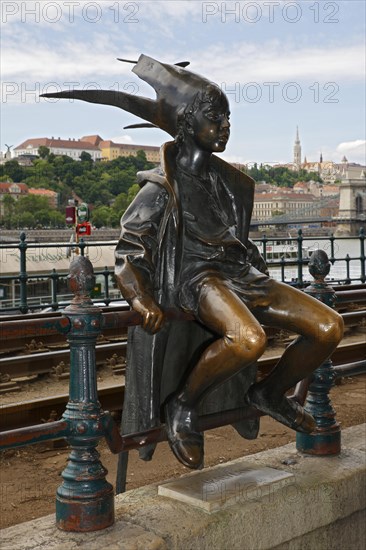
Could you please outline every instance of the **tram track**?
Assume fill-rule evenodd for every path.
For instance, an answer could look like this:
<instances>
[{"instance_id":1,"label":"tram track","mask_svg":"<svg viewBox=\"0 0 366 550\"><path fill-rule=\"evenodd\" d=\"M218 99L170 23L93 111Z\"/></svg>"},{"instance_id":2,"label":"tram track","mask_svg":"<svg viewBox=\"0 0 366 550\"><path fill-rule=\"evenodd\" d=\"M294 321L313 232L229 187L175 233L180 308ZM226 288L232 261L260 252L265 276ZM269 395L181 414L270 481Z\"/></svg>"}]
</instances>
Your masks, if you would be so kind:
<instances>
[{"instance_id":1,"label":"tram track","mask_svg":"<svg viewBox=\"0 0 366 550\"><path fill-rule=\"evenodd\" d=\"M10 357L0 358L0 373L8 375L11 379L15 381L19 378L30 377L46 374L51 374L54 368L62 362L66 365L69 363L69 359L70 353L68 348L54 351L49 350L39 353L35 353ZM97 367L104 365L107 360L111 358L114 354L125 355L127 344L127 340L121 340L117 342L109 342L105 344L96 345L96 363Z\"/></svg>"},{"instance_id":2,"label":"tram track","mask_svg":"<svg viewBox=\"0 0 366 550\"><path fill-rule=\"evenodd\" d=\"M68 400L68 393L48 397L25 401L0 406L0 431L10 430L42 423L52 419L59 419L65 410ZM335 366L344 365L348 366L351 363L358 366L361 370L366 368L366 364L365 341L340 345L332 356L332 361ZM111 411L119 411L122 409L124 393L124 383L117 383L98 390L98 397L103 409ZM266 375L275 365L281 356L273 356L260 359L258 362L258 368L260 375Z\"/></svg>"},{"instance_id":3,"label":"tram track","mask_svg":"<svg viewBox=\"0 0 366 550\"><path fill-rule=\"evenodd\" d=\"M14 348L9 348L2 349L0 356L0 373L5 376L10 380L15 381L20 378L35 378L40 375L51 374L62 362L66 367L69 363L69 351L65 336L61 334L62 338L59 342L48 342L44 341L38 342L33 338L34 343L32 350L32 341L26 344L26 352L24 352L24 347L15 355L10 351ZM102 338L97 342L96 349L96 363L97 367L101 367L116 355L120 357L125 357L127 342L127 334L116 336L116 330L109 331L104 329ZM346 327L351 328L362 326L366 326L366 310L344 312L342 314ZM270 341L280 340L284 337L282 333L276 329L265 327L267 336Z\"/></svg>"}]
</instances>

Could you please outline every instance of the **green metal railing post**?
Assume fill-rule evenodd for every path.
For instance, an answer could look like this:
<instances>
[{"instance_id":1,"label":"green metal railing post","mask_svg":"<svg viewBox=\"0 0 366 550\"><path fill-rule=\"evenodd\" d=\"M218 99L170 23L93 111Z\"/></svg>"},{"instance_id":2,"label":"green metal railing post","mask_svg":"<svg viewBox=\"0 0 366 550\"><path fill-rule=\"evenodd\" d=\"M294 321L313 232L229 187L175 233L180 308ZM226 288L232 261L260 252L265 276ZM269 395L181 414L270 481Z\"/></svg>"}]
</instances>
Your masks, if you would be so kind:
<instances>
[{"instance_id":1,"label":"green metal railing post","mask_svg":"<svg viewBox=\"0 0 366 550\"><path fill-rule=\"evenodd\" d=\"M314 432L309 434L296 432L296 448L303 453L322 456L339 454L341 449L341 430L336 418L336 414L329 397L329 392L334 383L336 375L332 362L329 358L314 372L310 384L304 408L313 415L317 426ZM336 296L335 291L324 280L330 270L330 264L327 254L322 250L316 250L312 255L309 264L309 270L315 281L305 289L305 292L334 309Z\"/></svg>"},{"instance_id":2,"label":"green metal railing post","mask_svg":"<svg viewBox=\"0 0 366 550\"><path fill-rule=\"evenodd\" d=\"M26 251L28 246L26 240L26 235L23 231L20 235L20 242L18 246L20 253L20 270L19 274L20 288L20 299L19 310L24 314L28 312L27 291L27 285L28 275L26 269Z\"/></svg>"},{"instance_id":3,"label":"green metal railing post","mask_svg":"<svg viewBox=\"0 0 366 550\"><path fill-rule=\"evenodd\" d=\"M280 260L281 268L281 282L285 282L285 270L286 262L284 256L282 256Z\"/></svg>"},{"instance_id":4,"label":"green metal railing post","mask_svg":"<svg viewBox=\"0 0 366 550\"><path fill-rule=\"evenodd\" d=\"M365 233L364 228L361 228L359 233L360 245L360 251L361 271L361 276L360 278L362 283L366 283L365 262Z\"/></svg>"},{"instance_id":5,"label":"green metal railing post","mask_svg":"<svg viewBox=\"0 0 366 550\"><path fill-rule=\"evenodd\" d=\"M268 240L266 236L267 235L263 235L263 238L261 239L262 245L262 255L265 262L267 261L267 252L266 247Z\"/></svg>"},{"instance_id":6,"label":"green metal railing post","mask_svg":"<svg viewBox=\"0 0 366 550\"><path fill-rule=\"evenodd\" d=\"M78 244L80 251L80 253L83 257L85 254L85 248L87 247L87 243L85 242L83 238L80 238Z\"/></svg>"},{"instance_id":7,"label":"green metal railing post","mask_svg":"<svg viewBox=\"0 0 366 550\"><path fill-rule=\"evenodd\" d=\"M298 247L298 256L297 260L298 264L298 286L300 289L303 285L303 249L302 251L303 244L303 240L302 231L300 228L298 231L297 243Z\"/></svg>"},{"instance_id":8,"label":"green metal railing post","mask_svg":"<svg viewBox=\"0 0 366 550\"><path fill-rule=\"evenodd\" d=\"M51 296L52 301L51 306L54 311L57 310L58 306L57 293L57 283L59 276L54 267L51 274L50 273L51 285Z\"/></svg>"},{"instance_id":9,"label":"green metal railing post","mask_svg":"<svg viewBox=\"0 0 366 550\"><path fill-rule=\"evenodd\" d=\"M330 256L329 261L330 261L332 265L334 265L335 257L334 250L334 246L335 238L333 232L329 238L330 244Z\"/></svg>"},{"instance_id":10,"label":"green metal railing post","mask_svg":"<svg viewBox=\"0 0 366 550\"><path fill-rule=\"evenodd\" d=\"M76 294L71 304L63 312L70 322L70 330L68 334L68 341L70 345L70 382L69 401L62 419L70 425L70 435L67 439L71 447L68 464L62 474L63 482L57 491L56 502L56 522L58 527L66 531L95 531L112 525L114 521L114 503L113 486L105 480L107 471L100 462L96 448L99 440L104 437L105 431L102 422L102 411L97 392L95 350L96 340L101 331L102 318L101 309L93 305L89 295L95 284L92 263L84 256L80 255L73 260L70 266L69 280L71 290Z\"/></svg>"},{"instance_id":11,"label":"green metal railing post","mask_svg":"<svg viewBox=\"0 0 366 550\"><path fill-rule=\"evenodd\" d=\"M105 297L105 301L106 305L109 305L110 301L109 296L109 277L111 272L110 271L106 265L105 268L103 272L105 287L105 293L104 291Z\"/></svg>"},{"instance_id":12,"label":"green metal railing post","mask_svg":"<svg viewBox=\"0 0 366 550\"><path fill-rule=\"evenodd\" d=\"M350 258L349 254L346 254L345 260L346 264L346 276L345 283L346 285L351 284L350 269Z\"/></svg>"}]
</instances>

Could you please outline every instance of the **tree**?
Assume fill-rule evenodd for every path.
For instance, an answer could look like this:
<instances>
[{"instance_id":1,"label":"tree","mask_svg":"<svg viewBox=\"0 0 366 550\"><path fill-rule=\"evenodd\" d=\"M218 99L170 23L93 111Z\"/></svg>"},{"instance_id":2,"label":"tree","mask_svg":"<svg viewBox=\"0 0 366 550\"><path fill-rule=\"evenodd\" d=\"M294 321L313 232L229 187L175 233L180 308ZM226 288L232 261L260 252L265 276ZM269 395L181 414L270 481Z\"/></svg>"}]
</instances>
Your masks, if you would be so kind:
<instances>
[{"instance_id":1,"label":"tree","mask_svg":"<svg viewBox=\"0 0 366 550\"><path fill-rule=\"evenodd\" d=\"M22 166L20 166L17 160L13 159L9 161L8 161L3 165L4 173L8 175L10 175L9 176L13 182L22 182L24 177L26 173Z\"/></svg>"},{"instance_id":2,"label":"tree","mask_svg":"<svg viewBox=\"0 0 366 550\"><path fill-rule=\"evenodd\" d=\"M111 227L118 227L120 224L120 217L117 212L110 208L109 210L108 225Z\"/></svg>"},{"instance_id":3,"label":"tree","mask_svg":"<svg viewBox=\"0 0 366 550\"><path fill-rule=\"evenodd\" d=\"M26 211L27 212L21 212L18 216L18 225L22 228L31 228L35 227L36 223L36 220L34 215L30 212Z\"/></svg>"},{"instance_id":4,"label":"tree","mask_svg":"<svg viewBox=\"0 0 366 550\"><path fill-rule=\"evenodd\" d=\"M81 161L90 163L94 162L92 160L92 157L90 153L83 151L82 151L79 158L80 158Z\"/></svg>"},{"instance_id":5,"label":"tree","mask_svg":"<svg viewBox=\"0 0 366 550\"><path fill-rule=\"evenodd\" d=\"M4 211L4 215L7 216L11 216L13 213L15 209L16 201L10 194L5 194L2 200Z\"/></svg>"},{"instance_id":6,"label":"tree","mask_svg":"<svg viewBox=\"0 0 366 550\"><path fill-rule=\"evenodd\" d=\"M49 213L50 222L49 222L51 227L56 227L61 228L65 227L66 223L65 222L65 215L60 212L56 210L51 210Z\"/></svg>"},{"instance_id":7,"label":"tree","mask_svg":"<svg viewBox=\"0 0 366 550\"><path fill-rule=\"evenodd\" d=\"M41 210L50 210L49 202L47 198L35 195L27 195L18 199L16 206L16 210L19 214L26 212L33 212L34 214Z\"/></svg>"},{"instance_id":8,"label":"tree","mask_svg":"<svg viewBox=\"0 0 366 550\"><path fill-rule=\"evenodd\" d=\"M5 174L1 174L1 171L0 173L1 181L3 182L12 183L13 181L11 177L4 173ZM4 167L0 166L0 169Z\"/></svg>"},{"instance_id":9,"label":"tree","mask_svg":"<svg viewBox=\"0 0 366 550\"><path fill-rule=\"evenodd\" d=\"M96 205L109 205L113 199L113 195L106 189L102 182L96 182L91 185L86 196L84 194L83 196L87 201Z\"/></svg>"},{"instance_id":10,"label":"tree","mask_svg":"<svg viewBox=\"0 0 366 550\"><path fill-rule=\"evenodd\" d=\"M99 206L92 211L91 218L93 224L98 228L108 226L109 217L110 213L110 208L106 206Z\"/></svg>"},{"instance_id":11,"label":"tree","mask_svg":"<svg viewBox=\"0 0 366 550\"><path fill-rule=\"evenodd\" d=\"M50 222L50 210L48 209L42 209L38 211L37 212L37 222L42 226L48 226Z\"/></svg>"},{"instance_id":12,"label":"tree","mask_svg":"<svg viewBox=\"0 0 366 550\"><path fill-rule=\"evenodd\" d=\"M128 204L129 204L128 199L127 193L120 193L116 198L112 206L113 210L120 216L124 213L127 208Z\"/></svg>"},{"instance_id":13,"label":"tree","mask_svg":"<svg viewBox=\"0 0 366 550\"><path fill-rule=\"evenodd\" d=\"M46 159L48 158L50 154L50 150L48 147L44 146L40 146L38 149L38 154L41 159Z\"/></svg>"},{"instance_id":14,"label":"tree","mask_svg":"<svg viewBox=\"0 0 366 550\"><path fill-rule=\"evenodd\" d=\"M128 198L128 204L130 204L137 194L140 189L140 187L139 185L135 183L128 189L127 200Z\"/></svg>"}]
</instances>

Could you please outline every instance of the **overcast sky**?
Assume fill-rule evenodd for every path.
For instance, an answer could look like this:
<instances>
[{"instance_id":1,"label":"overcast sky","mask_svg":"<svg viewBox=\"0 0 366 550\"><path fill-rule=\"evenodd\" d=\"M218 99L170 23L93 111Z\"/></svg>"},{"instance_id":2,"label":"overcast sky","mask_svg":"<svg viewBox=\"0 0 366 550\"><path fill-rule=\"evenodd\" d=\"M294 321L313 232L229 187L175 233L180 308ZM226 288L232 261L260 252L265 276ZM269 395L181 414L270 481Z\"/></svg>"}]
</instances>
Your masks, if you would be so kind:
<instances>
[{"instance_id":1,"label":"overcast sky","mask_svg":"<svg viewBox=\"0 0 366 550\"><path fill-rule=\"evenodd\" d=\"M79 138L84 135L99 134L102 138L148 145L161 145L169 136L158 129L122 130L125 125L138 122L137 118L116 108L75 101L39 99L39 94L46 91L97 86L104 89L117 89L154 97L154 92L131 72L132 65L119 62L117 56L136 60L141 52L165 62L191 61L190 69L218 83L227 93L231 106L231 137L223 157L230 161L251 162L291 162L293 157L293 144L298 124L303 154L309 160L318 160L321 151L325 160L340 161L345 153L349 161L365 163L365 1L249 1L241 2L155 1L81 0L25 1L1 0L1 73L2 81L1 114L1 150L6 144L15 146L30 137Z\"/></svg>"}]
</instances>

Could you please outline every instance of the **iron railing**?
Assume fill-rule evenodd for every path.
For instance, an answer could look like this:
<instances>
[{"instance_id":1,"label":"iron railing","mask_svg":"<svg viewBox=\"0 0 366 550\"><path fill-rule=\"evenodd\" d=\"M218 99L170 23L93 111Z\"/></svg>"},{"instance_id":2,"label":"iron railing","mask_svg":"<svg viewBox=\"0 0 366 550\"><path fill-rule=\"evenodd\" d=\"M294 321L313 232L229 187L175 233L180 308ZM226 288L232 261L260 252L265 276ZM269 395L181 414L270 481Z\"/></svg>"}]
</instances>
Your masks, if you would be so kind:
<instances>
[{"instance_id":1,"label":"iron railing","mask_svg":"<svg viewBox=\"0 0 366 550\"><path fill-rule=\"evenodd\" d=\"M72 254L88 255L93 248L115 246L117 241L102 242L81 240L77 243L38 243L27 241L24 231L17 242L0 244L0 251L2 268L0 278L0 313L17 312L25 313L42 310L55 311L69 304L72 296L66 289L67 269L61 270L56 267L41 273L32 272L28 267L27 256L28 249L62 249L66 255L66 249ZM269 267L271 275L277 279L300 288L306 287L309 282L304 275L304 268L308 263L312 251L317 248L323 248L327 253L334 269L339 266L338 275L332 277L332 284L366 283L365 236L365 231L361 229L358 237L337 237L333 236L312 238L304 237L300 228L296 237L269 237L265 235L260 239L254 239ZM97 297L93 299L94 303L109 305L121 300L121 296L114 281L114 265L105 265L103 269L95 270L95 274L100 285L100 291ZM17 253L19 269L18 273L6 273L7 265L7 253ZM358 241L356 253L341 253L340 248L348 249L348 244ZM34 285L35 292L31 292Z\"/></svg>"}]
</instances>

